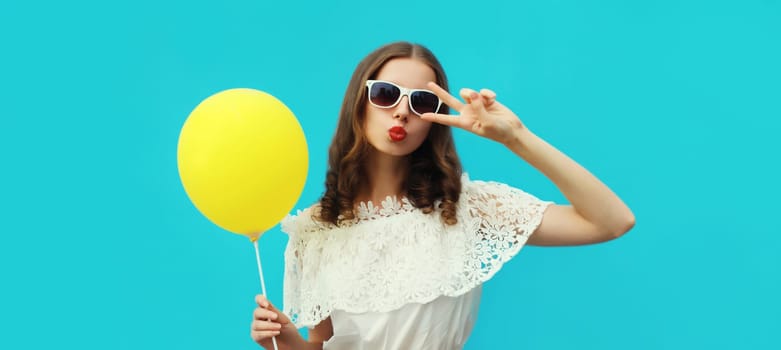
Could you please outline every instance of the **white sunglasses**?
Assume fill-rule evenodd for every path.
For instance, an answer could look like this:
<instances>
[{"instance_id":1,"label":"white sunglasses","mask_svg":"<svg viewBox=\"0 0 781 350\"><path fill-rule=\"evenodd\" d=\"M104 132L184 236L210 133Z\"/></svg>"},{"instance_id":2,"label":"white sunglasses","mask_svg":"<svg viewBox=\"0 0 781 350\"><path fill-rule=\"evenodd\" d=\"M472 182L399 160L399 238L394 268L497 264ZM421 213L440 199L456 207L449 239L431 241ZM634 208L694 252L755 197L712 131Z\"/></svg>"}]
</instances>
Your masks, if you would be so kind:
<instances>
[{"instance_id":1,"label":"white sunglasses","mask_svg":"<svg viewBox=\"0 0 781 350\"><path fill-rule=\"evenodd\" d=\"M429 90L421 89L409 89L387 81L377 80L367 80L366 85L368 88L368 100L374 106L380 108L391 108L396 106L404 95L408 96L409 108L416 114L420 116L425 113L437 113L443 103L436 94Z\"/></svg>"}]
</instances>

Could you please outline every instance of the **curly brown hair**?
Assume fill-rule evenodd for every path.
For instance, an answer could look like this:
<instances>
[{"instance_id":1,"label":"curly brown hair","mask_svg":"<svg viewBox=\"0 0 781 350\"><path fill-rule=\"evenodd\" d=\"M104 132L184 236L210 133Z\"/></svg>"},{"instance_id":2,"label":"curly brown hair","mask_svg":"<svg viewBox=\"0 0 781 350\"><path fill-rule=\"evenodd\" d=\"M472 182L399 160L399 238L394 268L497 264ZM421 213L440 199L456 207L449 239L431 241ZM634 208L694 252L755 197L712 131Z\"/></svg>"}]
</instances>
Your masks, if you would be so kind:
<instances>
[{"instance_id":1,"label":"curly brown hair","mask_svg":"<svg viewBox=\"0 0 781 350\"><path fill-rule=\"evenodd\" d=\"M367 55L357 66L348 85L340 111L338 125L329 150L329 159L325 185L325 192L320 200L320 207L314 217L323 222L329 222L337 226L343 221L355 219L354 206L357 192L366 185L367 174L364 165L372 147L367 141L364 130L364 107L368 103L365 82L370 79L374 79L385 63L395 58L412 58L421 60L434 70L437 84L448 91L447 77L441 65L433 53L422 45L406 42L395 42L381 47ZM452 225L456 223L456 207L461 189L461 179L462 167L456 151L450 127L433 122L426 139L420 147L407 156L409 161L408 173L402 185L411 204L428 214L433 212L436 200L440 200L441 218L446 224ZM449 114L449 108L443 104L438 113Z\"/></svg>"}]
</instances>

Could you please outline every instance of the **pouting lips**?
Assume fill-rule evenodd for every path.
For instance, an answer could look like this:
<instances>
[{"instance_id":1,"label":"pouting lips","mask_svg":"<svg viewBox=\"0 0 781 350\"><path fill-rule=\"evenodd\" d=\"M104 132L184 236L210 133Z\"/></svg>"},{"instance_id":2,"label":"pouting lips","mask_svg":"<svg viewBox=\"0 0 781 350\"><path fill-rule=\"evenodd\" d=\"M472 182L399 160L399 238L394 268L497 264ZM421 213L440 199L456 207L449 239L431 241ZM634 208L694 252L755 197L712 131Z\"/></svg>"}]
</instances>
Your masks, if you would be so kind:
<instances>
[{"instance_id":1,"label":"pouting lips","mask_svg":"<svg viewBox=\"0 0 781 350\"><path fill-rule=\"evenodd\" d=\"M388 132L389 136L392 141L399 141L403 140L406 136L406 131L403 127L399 126L395 126L391 128L390 128Z\"/></svg>"}]
</instances>

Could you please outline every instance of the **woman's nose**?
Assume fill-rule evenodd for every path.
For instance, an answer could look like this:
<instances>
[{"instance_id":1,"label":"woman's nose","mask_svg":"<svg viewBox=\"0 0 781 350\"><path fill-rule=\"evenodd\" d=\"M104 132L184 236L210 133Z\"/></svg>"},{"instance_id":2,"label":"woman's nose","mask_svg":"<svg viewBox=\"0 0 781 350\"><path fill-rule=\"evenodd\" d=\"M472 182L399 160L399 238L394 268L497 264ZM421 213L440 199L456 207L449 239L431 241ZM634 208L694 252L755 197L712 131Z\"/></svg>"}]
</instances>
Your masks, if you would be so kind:
<instances>
[{"instance_id":1,"label":"woman's nose","mask_svg":"<svg viewBox=\"0 0 781 350\"><path fill-rule=\"evenodd\" d=\"M395 108L393 113L393 117L400 119L405 122L407 118L411 112L409 108L408 96L402 96L402 97L398 104Z\"/></svg>"}]
</instances>

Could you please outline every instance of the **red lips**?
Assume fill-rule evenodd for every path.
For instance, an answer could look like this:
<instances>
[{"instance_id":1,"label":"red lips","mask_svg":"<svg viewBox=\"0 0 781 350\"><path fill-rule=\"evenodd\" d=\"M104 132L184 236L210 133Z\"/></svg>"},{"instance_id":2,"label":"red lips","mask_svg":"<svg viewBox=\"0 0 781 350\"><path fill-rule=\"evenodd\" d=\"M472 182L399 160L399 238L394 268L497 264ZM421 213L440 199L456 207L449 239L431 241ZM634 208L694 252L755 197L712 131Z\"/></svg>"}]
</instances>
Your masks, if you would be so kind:
<instances>
[{"instance_id":1,"label":"red lips","mask_svg":"<svg viewBox=\"0 0 781 350\"><path fill-rule=\"evenodd\" d=\"M399 126L395 126L391 128L390 128L388 132L390 139L394 141L401 141L405 138L407 134L405 129L403 127Z\"/></svg>"}]
</instances>

